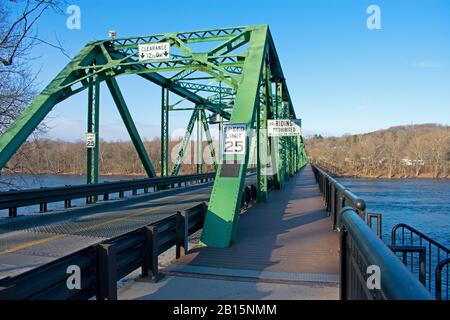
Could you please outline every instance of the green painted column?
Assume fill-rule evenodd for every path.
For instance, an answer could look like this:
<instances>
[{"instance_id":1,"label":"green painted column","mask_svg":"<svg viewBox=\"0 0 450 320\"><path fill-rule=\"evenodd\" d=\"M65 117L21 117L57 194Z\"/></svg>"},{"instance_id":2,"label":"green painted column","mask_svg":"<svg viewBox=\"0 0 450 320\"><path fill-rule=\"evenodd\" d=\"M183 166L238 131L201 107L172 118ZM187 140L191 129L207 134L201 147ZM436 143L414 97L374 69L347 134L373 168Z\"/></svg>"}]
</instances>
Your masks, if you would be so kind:
<instances>
[{"instance_id":1,"label":"green painted column","mask_svg":"<svg viewBox=\"0 0 450 320\"><path fill-rule=\"evenodd\" d=\"M266 61L263 68L262 81L262 93L264 98L263 103L259 103L258 108L257 121L256 119L257 127L257 179L258 183L257 188L257 197L258 201L263 202L267 201L268 184L267 179L267 166L268 162L267 151L268 142L267 131L267 116L270 105L270 71L268 67L268 62Z\"/></svg>"},{"instance_id":2,"label":"green painted column","mask_svg":"<svg viewBox=\"0 0 450 320\"><path fill-rule=\"evenodd\" d=\"M196 155L195 160L196 158L196 173L198 174L202 173L202 132L201 128L202 118L201 120L202 115L201 112L197 112L196 131L197 129L195 149Z\"/></svg>"},{"instance_id":3,"label":"green painted column","mask_svg":"<svg viewBox=\"0 0 450 320\"><path fill-rule=\"evenodd\" d=\"M249 155L249 140L247 135L245 154L238 152L226 155L223 162L219 165L209 203L201 239L201 245L215 247L228 247L235 238L238 224L242 194L245 180ZM267 47L268 27L265 25L248 28L251 33L248 51L244 65L242 77L239 84L229 124L243 124L249 130L253 125L259 101L261 75Z\"/></svg>"},{"instance_id":4,"label":"green painted column","mask_svg":"<svg viewBox=\"0 0 450 320\"><path fill-rule=\"evenodd\" d=\"M90 184L98 183L98 161L99 139L99 107L100 91L100 87L98 83L89 86L88 91L88 104L87 127L87 131L88 135L93 135L93 139L87 140L87 168L86 172L87 176L87 183ZM93 200L96 201L96 196ZM90 81L93 81L92 77Z\"/></svg>"},{"instance_id":5,"label":"green painted column","mask_svg":"<svg viewBox=\"0 0 450 320\"><path fill-rule=\"evenodd\" d=\"M160 166L161 170L160 175L163 176L169 176L169 166L169 91L167 87L162 87L161 108L161 136L160 159Z\"/></svg>"}]
</instances>

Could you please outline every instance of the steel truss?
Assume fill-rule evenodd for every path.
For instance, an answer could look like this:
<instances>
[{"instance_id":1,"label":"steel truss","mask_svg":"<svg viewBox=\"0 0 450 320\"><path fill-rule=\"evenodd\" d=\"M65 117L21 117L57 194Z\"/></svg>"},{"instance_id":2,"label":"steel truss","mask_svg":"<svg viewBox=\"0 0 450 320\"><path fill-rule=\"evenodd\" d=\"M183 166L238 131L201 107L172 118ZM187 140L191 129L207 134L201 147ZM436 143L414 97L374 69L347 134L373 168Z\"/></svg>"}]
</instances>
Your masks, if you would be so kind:
<instances>
[{"instance_id":1,"label":"steel truss","mask_svg":"<svg viewBox=\"0 0 450 320\"><path fill-rule=\"evenodd\" d=\"M207 120L220 115L219 129L224 119L232 124L246 124L248 129L256 130L256 161L258 201L267 201L268 183L268 174L273 176L276 188L282 188L284 181L306 164L306 154L301 137L269 138L264 134L268 119L295 119L296 116L270 31L267 25L250 26L188 32L177 32L154 35L96 41L89 43L77 54L33 101L21 115L0 138L0 168L5 167L8 161L55 106L73 95L88 89L88 115L87 132L95 135L95 146L87 151L87 182L95 184L98 180L99 110L100 106L99 93L101 83L106 83L148 177L155 177L157 173L139 135L128 107L115 77L126 75L136 75L162 87L161 102L161 154L159 172L161 176L169 176L169 134L170 112L178 110L192 110L178 156L171 170L172 175L178 175L196 121L197 125L197 151L201 151L203 131L204 132L212 158L217 159ZM255 142L247 144L246 156L219 156L218 162L214 164L217 172L205 221L201 242L207 246L228 247L235 236L239 215L242 192L249 162L250 148ZM170 59L139 61L138 45L156 42L169 42L172 49ZM196 52L190 44L200 42L210 46L209 50ZM183 100L195 105L190 109L174 109ZM225 161L232 161L234 175L227 174L230 164L224 165ZM182 99L170 106L170 96L176 96ZM263 163L261 155L270 154L268 163ZM203 170L200 164L198 171Z\"/></svg>"}]
</instances>

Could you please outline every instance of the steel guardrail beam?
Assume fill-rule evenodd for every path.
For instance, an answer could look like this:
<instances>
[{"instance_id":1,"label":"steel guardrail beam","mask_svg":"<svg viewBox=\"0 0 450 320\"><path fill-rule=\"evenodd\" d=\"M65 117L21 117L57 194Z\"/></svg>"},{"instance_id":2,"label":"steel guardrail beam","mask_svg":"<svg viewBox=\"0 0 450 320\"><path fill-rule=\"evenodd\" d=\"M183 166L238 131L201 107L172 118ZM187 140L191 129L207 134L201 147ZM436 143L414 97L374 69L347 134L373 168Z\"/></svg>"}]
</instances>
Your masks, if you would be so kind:
<instances>
[{"instance_id":1,"label":"steel guardrail beam","mask_svg":"<svg viewBox=\"0 0 450 320\"><path fill-rule=\"evenodd\" d=\"M57 202L75 199L121 192L161 186L172 185L194 181L206 181L214 178L216 173L206 173L202 174L184 175L178 176L160 177L141 179L112 182L106 182L94 184L86 184L74 186L69 186L45 188L0 192L0 209L6 209L15 208L46 203Z\"/></svg>"},{"instance_id":2,"label":"steel guardrail beam","mask_svg":"<svg viewBox=\"0 0 450 320\"><path fill-rule=\"evenodd\" d=\"M18 275L0 279L0 300L64 300L89 299L96 295L97 300L110 300L117 299L117 282L138 268L142 268L141 277L151 281L157 281L160 277L158 270L158 255L176 245L177 258L187 252L188 237L201 229L205 219L207 208L206 203L202 202L197 205L188 209L174 213L164 218L116 237L100 242ZM67 271L69 266L79 266L82 274L80 289L69 290L67 284L69 275ZM248 201L256 202L256 195L252 192ZM249 184L246 188L255 189L254 184Z\"/></svg>"}]
</instances>

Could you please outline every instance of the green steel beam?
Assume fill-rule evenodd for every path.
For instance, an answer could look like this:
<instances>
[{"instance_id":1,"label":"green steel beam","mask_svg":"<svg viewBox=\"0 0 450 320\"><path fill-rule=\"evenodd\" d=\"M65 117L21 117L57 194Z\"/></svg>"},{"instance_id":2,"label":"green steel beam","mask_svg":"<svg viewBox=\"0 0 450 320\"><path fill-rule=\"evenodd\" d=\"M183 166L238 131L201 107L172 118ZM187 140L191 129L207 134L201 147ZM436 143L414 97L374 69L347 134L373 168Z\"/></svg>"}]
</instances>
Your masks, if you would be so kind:
<instances>
[{"instance_id":1,"label":"green steel beam","mask_svg":"<svg viewBox=\"0 0 450 320\"><path fill-rule=\"evenodd\" d=\"M87 148L87 183L89 184L98 183L98 161L99 139L99 109L100 89L100 85L97 83L88 87L88 105L87 128L87 132L93 134L94 134L94 145Z\"/></svg>"},{"instance_id":2,"label":"green steel beam","mask_svg":"<svg viewBox=\"0 0 450 320\"><path fill-rule=\"evenodd\" d=\"M228 247L235 236L239 216L240 204L245 178L248 159L248 142L246 157L236 157L237 176L228 176L223 172L224 164L219 165L210 200L202 234L201 241L203 245L214 247ZM266 50L268 31L268 27L264 25L248 28L251 32L247 54L245 61L243 73L237 92L235 102L230 121L230 123L241 123L246 124L249 130L254 120L255 112L259 98L259 89L262 70ZM228 158L224 158L225 161L232 160Z\"/></svg>"},{"instance_id":3,"label":"green steel beam","mask_svg":"<svg viewBox=\"0 0 450 320\"><path fill-rule=\"evenodd\" d=\"M80 52L50 83L32 102L0 138L0 168L4 167L13 155L26 140L29 136L42 121L45 117L53 108L56 104L71 96L75 92L64 84L71 82L79 77L79 73L74 72L74 69L81 65L89 65L93 63L98 52L94 49L93 45L86 45ZM84 89L88 87L87 81L82 88Z\"/></svg>"},{"instance_id":4,"label":"green steel beam","mask_svg":"<svg viewBox=\"0 0 450 320\"><path fill-rule=\"evenodd\" d=\"M211 156L214 162L213 165L215 170L217 170L217 167L216 156L212 138L210 132L206 114L204 109L202 108L200 112L201 114L201 121L203 125L203 130L204 130Z\"/></svg>"},{"instance_id":5,"label":"green steel beam","mask_svg":"<svg viewBox=\"0 0 450 320\"><path fill-rule=\"evenodd\" d=\"M198 108L195 108L189 120L185 135L181 143L181 147L178 153L173 170L171 175L173 176L177 176L182 165L186 150L190 141L190 139L197 116L198 112Z\"/></svg>"},{"instance_id":6,"label":"green steel beam","mask_svg":"<svg viewBox=\"0 0 450 320\"><path fill-rule=\"evenodd\" d=\"M160 176L169 176L169 91L166 87L162 87L161 106L161 140L160 155L160 165L161 169Z\"/></svg>"},{"instance_id":7,"label":"green steel beam","mask_svg":"<svg viewBox=\"0 0 450 320\"><path fill-rule=\"evenodd\" d=\"M202 166L203 162L202 155L202 141L201 120L202 116L201 112L197 112L196 127L196 131L197 135L196 136L195 151L196 157L195 155L196 169L196 173L198 174L202 173Z\"/></svg>"},{"instance_id":8,"label":"green steel beam","mask_svg":"<svg viewBox=\"0 0 450 320\"><path fill-rule=\"evenodd\" d=\"M246 31L243 32L217 46L208 52L209 57L210 56L219 54L220 55L224 55L229 53L237 49L248 42L250 38L250 32Z\"/></svg>"},{"instance_id":9,"label":"green steel beam","mask_svg":"<svg viewBox=\"0 0 450 320\"><path fill-rule=\"evenodd\" d=\"M239 27L223 28L209 30L205 30L184 32L180 32L176 33L176 37L182 41L186 43L190 43L210 41L220 41L227 40L233 38L237 35L245 31L248 27L243 26ZM110 44L118 48L134 48L137 44L141 43L158 42L169 35L173 35L175 33L170 33L166 34L163 34L123 38L119 38L112 40L107 40L103 42Z\"/></svg>"},{"instance_id":10,"label":"green steel beam","mask_svg":"<svg viewBox=\"0 0 450 320\"><path fill-rule=\"evenodd\" d=\"M257 131L256 129L257 139L257 149L256 153L257 161L257 200L261 202L267 201L267 193L268 189L267 184L267 168L266 164L267 148L267 112L269 108L268 84L269 84L268 76L270 74L266 63L264 63L260 89L264 99L258 103L257 117L256 121Z\"/></svg>"},{"instance_id":11,"label":"green steel beam","mask_svg":"<svg viewBox=\"0 0 450 320\"><path fill-rule=\"evenodd\" d=\"M116 105L128 132L137 152L146 172L149 177L155 177L156 175L155 171L147 152L143 144L128 108L118 85L116 79L107 79L106 83Z\"/></svg>"},{"instance_id":12,"label":"green steel beam","mask_svg":"<svg viewBox=\"0 0 450 320\"><path fill-rule=\"evenodd\" d=\"M184 82L178 81L177 84L184 88L199 91L208 92L219 93L224 94L233 95L237 92L232 88L222 87L217 86L207 85L196 83Z\"/></svg>"}]
</instances>

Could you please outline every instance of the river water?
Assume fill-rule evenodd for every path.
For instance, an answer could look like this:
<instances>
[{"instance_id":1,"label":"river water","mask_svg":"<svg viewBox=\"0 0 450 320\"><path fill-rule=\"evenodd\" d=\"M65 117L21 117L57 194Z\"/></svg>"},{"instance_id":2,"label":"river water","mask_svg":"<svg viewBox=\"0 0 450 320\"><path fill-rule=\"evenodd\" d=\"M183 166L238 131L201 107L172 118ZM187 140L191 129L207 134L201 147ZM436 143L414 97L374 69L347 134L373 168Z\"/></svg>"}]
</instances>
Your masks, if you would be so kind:
<instances>
[{"instance_id":1,"label":"river water","mask_svg":"<svg viewBox=\"0 0 450 320\"><path fill-rule=\"evenodd\" d=\"M405 223L412 226L422 232L449 248L450 248L450 180L422 179L375 179L353 178L340 178L339 181L354 193L366 201L367 212L382 213L383 240L390 244L392 227L399 223Z\"/></svg>"},{"instance_id":2,"label":"river water","mask_svg":"<svg viewBox=\"0 0 450 320\"><path fill-rule=\"evenodd\" d=\"M420 179L374 179L352 178L339 178L340 182L367 202L367 212L381 213L383 217L383 238L385 242L390 243L390 233L393 226L398 223L407 223L450 248L450 180ZM61 175L41 175L37 178L29 175L21 176L0 176L0 182L9 181L22 188L33 188L83 184L87 179L83 176ZM133 179L140 177L118 176L101 176L98 181L113 181ZM19 213L27 214L37 210L36 206L29 208L19 208ZM74 205L82 205L86 201L82 199L72 201ZM60 208L63 204L49 204L49 209ZM0 191L7 191L10 187L0 183ZM7 212L3 210L0 215L5 216Z\"/></svg>"}]
</instances>

